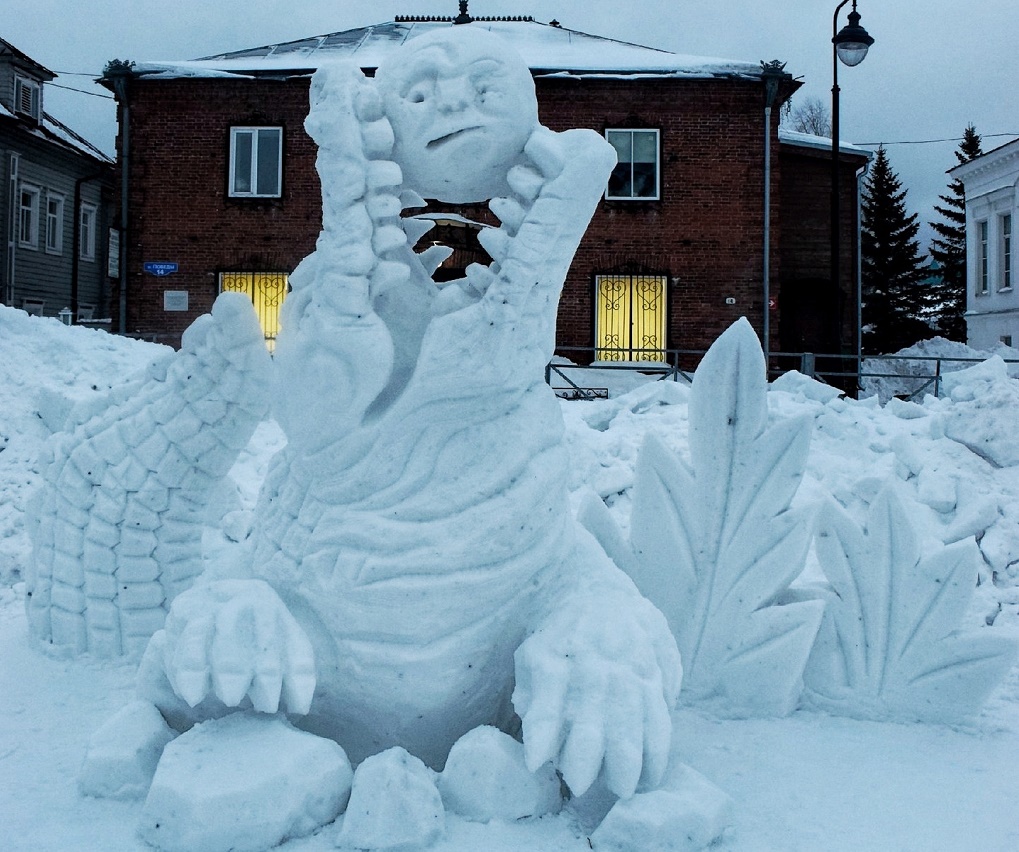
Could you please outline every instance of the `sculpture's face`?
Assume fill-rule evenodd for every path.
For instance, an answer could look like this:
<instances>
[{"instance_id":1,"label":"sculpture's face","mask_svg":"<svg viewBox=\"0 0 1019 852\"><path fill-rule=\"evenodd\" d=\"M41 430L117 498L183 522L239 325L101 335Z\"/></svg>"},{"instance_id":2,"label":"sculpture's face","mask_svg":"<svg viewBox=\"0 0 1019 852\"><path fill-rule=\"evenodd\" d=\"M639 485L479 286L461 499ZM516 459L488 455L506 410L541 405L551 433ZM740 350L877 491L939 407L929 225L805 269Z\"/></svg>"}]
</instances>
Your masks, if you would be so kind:
<instances>
[{"instance_id":1,"label":"sculpture's face","mask_svg":"<svg viewBox=\"0 0 1019 852\"><path fill-rule=\"evenodd\" d=\"M483 31L462 32L457 26L412 39L391 60L379 67L376 77L395 136L394 158L402 169L406 185L426 197L454 203L482 201L507 192L506 173L520 159L524 144L538 123L536 98L531 74L518 55L497 38Z\"/></svg>"}]
</instances>

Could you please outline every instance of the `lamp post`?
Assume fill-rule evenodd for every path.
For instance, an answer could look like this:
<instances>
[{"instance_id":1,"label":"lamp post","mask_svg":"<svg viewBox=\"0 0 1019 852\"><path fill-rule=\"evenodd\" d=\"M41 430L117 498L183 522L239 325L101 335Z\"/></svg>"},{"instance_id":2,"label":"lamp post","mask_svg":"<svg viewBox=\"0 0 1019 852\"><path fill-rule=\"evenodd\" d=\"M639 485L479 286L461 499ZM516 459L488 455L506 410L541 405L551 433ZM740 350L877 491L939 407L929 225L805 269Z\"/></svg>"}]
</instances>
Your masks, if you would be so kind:
<instances>
[{"instance_id":1,"label":"lamp post","mask_svg":"<svg viewBox=\"0 0 1019 852\"><path fill-rule=\"evenodd\" d=\"M831 187L830 240L830 272L833 297L840 293L840 194L839 129L839 102L838 65L840 61L851 68L862 62L874 40L860 24L860 16L856 9L858 0L852 0L852 10L848 16L848 24L838 31L838 14L850 0L842 0L835 9L832 28L833 60L832 111Z\"/></svg>"}]
</instances>

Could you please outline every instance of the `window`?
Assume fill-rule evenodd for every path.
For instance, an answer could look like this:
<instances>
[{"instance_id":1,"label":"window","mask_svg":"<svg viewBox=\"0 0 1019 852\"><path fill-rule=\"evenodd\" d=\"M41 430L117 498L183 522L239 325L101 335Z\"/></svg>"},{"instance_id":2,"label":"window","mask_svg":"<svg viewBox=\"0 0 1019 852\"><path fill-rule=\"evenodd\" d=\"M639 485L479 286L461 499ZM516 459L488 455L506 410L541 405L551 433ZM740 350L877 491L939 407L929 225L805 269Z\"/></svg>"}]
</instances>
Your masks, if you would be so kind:
<instances>
[{"instance_id":1,"label":"window","mask_svg":"<svg viewBox=\"0 0 1019 852\"><path fill-rule=\"evenodd\" d=\"M51 193L47 195L45 245L47 253L56 254L62 253L64 198L57 194Z\"/></svg>"},{"instance_id":2,"label":"window","mask_svg":"<svg viewBox=\"0 0 1019 852\"><path fill-rule=\"evenodd\" d=\"M23 248L37 249L39 237L39 220L40 190L36 187L22 185L19 196L19 243Z\"/></svg>"},{"instance_id":3,"label":"window","mask_svg":"<svg viewBox=\"0 0 1019 852\"><path fill-rule=\"evenodd\" d=\"M287 272L225 272L220 274L220 292L232 291L245 293L251 298L269 350L273 352L279 328L279 311L289 289Z\"/></svg>"},{"instance_id":4,"label":"window","mask_svg":"<svg viewBox=\"0 0 1019 852\"><path fill-rule=\"evenodd\" d=\"M230 148L230 172L229 195L233 197L271 198L281 196L282 168L282 128L276 127L231 127Z\"/></svg>"},{"instance_id":5,"label":"window","mask_svg":"<svg viewBox=\"0 0 1019 852\"><path fill-rule=\"evenodd\" d=\"M1008 347L1012 347L1012 335L1001 335L999 339L1001 344Z\"/></svg>"},{"instance_id":6,"label":"window","mask_svg":"<svg viewBox=\"0 0 1019 852\"><path fill-rule=\"evenodd\" d=\"M1001 232L1000 255L1000 290L1009 290L1012 286L1012 217L1010 213L1000 217Z\"/></svg>"},{"instance_id":7,"label":"window","mask_svg":"<svg viewBox=\"0 0 1019 852\"><path fill-rule=\"evenodd\" d=\"M606 131L606 138L616 151L618 161L610 176L606 198L612 200L654 200L659 198L659 130L611 129Z\"/></svg>"},{"instance_id":8,"label":"window","mask_svg":"<svg viewBox=\"0 0 1019 852\"><path fill-rule=\"evenodd\" d=\"M18 76L15 80L15 111L39 121L41 117L41 88L38 83Z\"/></svg>"},{"instance_id":9,"label":"window","mask_svg":"<svg viewBox=\"0 0 1019 852\"><path fill-rule=\"evenodd\" d=\"M977 294L984 294L988 293L989 279L988 236L988 221L980 221L978 225L977 287Z\"/></svg>"},{"instance_id":10,"label":"window","mask_svg":"<svg viewBox=\"0 0 1019 852\"><path fill-rule=\"evenodd\" d=\"M96 257L96 229L97 209L95 205L83 203L80 210L79 221L79 258L87 261L94 261Z\"/></svg>"},{"instance_id":11,"label":"window","mask_svg":"<svg viewBox=\"0 0 1019 852\"><path fill-rule=\"evenodd\" d=\"M596 359L603 361L642 361L665 362L666 310L667 276L615 274L596 276Z\"/></svg>"}]
</instances>

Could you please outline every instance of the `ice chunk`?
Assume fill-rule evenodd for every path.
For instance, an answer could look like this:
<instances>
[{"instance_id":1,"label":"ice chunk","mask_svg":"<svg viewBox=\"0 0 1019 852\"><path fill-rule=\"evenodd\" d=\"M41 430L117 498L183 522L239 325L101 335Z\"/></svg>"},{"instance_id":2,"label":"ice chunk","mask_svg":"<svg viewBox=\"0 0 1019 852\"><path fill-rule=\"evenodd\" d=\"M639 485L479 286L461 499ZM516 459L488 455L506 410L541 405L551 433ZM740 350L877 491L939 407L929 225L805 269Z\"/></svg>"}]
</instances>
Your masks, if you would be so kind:
<instances>
[{"instance_id":1,"label":"ice chunk","mask_svg":"<svg viewBox=\"0 0 1019 852\"><path fill-rule=\"evenodd\" d=\"M426 847L442 837L445 829L445 819L442 801L435 782L435 773L403 748L395 747L368 758L359 765L355 774L349 802L339 837L339 845L360 850L379 850L416 849Z\"/></svg>"},{"instance_id":2,"label":"ice chunk","mask_svg":"<svg viewBox=\"0 0 1019 852\"><path fill-rule=\"evenodd\" d=\"M680 765L670 772L668 782L660 789L617 802L591 837L592 848L597 852L692 852L704 849L720 838L730 822L732 805L729 797L700 774L688 767Z\"/></svg>"},{"instance_id":3,"label":"ice chunk","mask_svg":"<svg viewBox=\"0 0 1019 852\"><path fill-rule=\"evenodd\" d=\"M546 763L532 774L525 765L523 745L504 732L489 726L482 726L467 733L452 747L444 769L438 780L438 787L447 809L471 821L486 822L493 819L512 820L558 812L561 806L561 783L551 763Z\"/></svg>"},{"instance_id":4,"label":"ice chunk","mask_svg":"<svg viewBox=\"0 0 1019 852\"><path fill-rule=\"evenodd\" d=\"M90 739L78 781L80 790L84 795L107 798L140 798L148 790L163 748L176 736L153 704L142 700L135 700L120 710L95 732Z\"/></svg>"},{"instance_id":5,"label":"ice chunk","mask_svg":"<svg viewBox=\"0 0 1019 852\"><path fill-rule=\"evenodd\" d=\"M163 852L236 852L265 850L289 838L304 836L333 820L342 810L348 799L353 772L342 748L334 742L295 729L281 718L250 713L237 713L222 719L206 722L177 738L165 748L142 811L138 835Z\"/></svg>"}]
</instances>

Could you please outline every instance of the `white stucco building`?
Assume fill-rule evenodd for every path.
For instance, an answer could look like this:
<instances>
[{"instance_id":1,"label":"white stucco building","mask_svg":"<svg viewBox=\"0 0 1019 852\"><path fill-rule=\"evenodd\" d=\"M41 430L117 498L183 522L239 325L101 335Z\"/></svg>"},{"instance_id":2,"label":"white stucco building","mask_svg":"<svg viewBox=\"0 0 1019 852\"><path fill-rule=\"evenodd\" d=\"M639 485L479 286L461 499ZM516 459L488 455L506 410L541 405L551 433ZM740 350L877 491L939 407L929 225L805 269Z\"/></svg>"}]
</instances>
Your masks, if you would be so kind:
<instances>
[{"instance_id":1,"label":"white stucco building","mask_svg":"<svg viewBox=\"0 0 1019 852\"><path fill-rule=\"evenodd\" d=\"M1019 213L1019 138L952 169L949 174L963 182L965 188L967 247L967 343L976 349L993 349L998 343L1019 346L1019 289L1016 285L1015 229Z\"/></svg>"}]
</instances>

